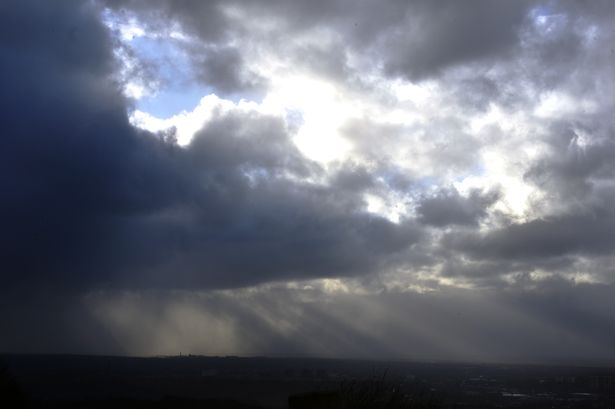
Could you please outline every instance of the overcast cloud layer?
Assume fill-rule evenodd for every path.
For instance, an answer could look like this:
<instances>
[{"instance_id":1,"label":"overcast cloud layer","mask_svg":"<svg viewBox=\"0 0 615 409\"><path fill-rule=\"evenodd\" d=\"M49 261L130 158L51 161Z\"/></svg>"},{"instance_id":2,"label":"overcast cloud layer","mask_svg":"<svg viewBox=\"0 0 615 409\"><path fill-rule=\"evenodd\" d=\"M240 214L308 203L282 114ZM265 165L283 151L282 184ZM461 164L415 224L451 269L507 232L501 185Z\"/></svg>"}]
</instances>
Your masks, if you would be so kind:
<instances>
[{"instance_id":1,"label":"overcast cloud layer","mask_svg":"<svg viewBox=\"0 0 615 409\"><path fill-rule=\"evenodd\" d=\"M615 263L615 97L615 5L609 1L289 1L65 1L58 2L10 1L0 4L0 116L3 126L0 154L0 322L8 335L0 338L0 350L11 352L67 352L145 354L199 353L294 355L533 362L615 362Z\"/></svg>"}]
</instances>

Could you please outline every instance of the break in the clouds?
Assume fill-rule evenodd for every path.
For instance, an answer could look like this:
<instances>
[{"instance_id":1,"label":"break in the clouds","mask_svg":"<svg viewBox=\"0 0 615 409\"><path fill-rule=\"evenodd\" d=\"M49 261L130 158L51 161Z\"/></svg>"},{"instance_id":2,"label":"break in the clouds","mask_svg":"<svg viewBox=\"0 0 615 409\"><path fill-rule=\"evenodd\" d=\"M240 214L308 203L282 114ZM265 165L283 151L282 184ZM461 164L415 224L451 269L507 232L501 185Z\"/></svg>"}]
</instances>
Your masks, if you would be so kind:
<instances>
[{"instance_id":1,"label":"break in the clouds","mask_svg":"<svg viewBox=\"0 0 615 409\"><path fill-rule=\"evenodd\" d=\"M615 90L614 7L610 2L540 1L496 2L257 1L253 2L100 0L58 2L10 1L0 6L0 109L3 127L0 153L2 321L12 334L0 340L0 348L11 351L64 351L154 354L177 352L267 354L537 361L614 359L611 303L615 241L615 124L612 118Z\"/></svg>"}]
</instances>

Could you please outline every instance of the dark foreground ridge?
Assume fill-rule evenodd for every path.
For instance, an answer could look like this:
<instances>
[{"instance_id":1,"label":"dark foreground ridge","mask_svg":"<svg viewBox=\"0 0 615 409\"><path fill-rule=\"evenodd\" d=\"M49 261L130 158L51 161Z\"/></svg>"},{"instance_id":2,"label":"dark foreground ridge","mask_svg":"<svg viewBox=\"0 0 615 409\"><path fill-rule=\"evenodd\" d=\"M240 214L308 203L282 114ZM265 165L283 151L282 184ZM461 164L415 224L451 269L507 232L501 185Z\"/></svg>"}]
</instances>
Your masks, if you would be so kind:
<instances>
[{"instance_id":1,"label":"dark foreground ridge","mask_svg":"<svg viewBox=\"0 0 615 409\"><path fill-rule=\"evenodd\" d=\"M64 355L2 355L0 359L0 407L15 408L214 408L234 409L279 408L303 409L316 408L476 408L615 408L615 368L583 367L386 362L322 359L211 357L194 356L147 358Z\"/></svg>"}]
</instances>

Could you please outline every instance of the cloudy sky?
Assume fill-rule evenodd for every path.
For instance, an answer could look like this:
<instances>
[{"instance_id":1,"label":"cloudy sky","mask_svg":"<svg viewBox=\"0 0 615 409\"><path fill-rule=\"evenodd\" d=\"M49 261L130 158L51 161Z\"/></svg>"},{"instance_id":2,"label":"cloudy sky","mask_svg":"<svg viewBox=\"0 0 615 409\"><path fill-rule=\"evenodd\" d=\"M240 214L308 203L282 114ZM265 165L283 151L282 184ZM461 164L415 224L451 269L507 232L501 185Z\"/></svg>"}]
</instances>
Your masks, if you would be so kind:
<instances>
[{"instance_id":1,"label":"cloudy sky","mask_svg":"<svg viewBox=\"0 0 615 409\"><path fill-rule=\"evenodd\" d=\"M615 3L610 1L300 0L211 1L129 0L57 1L11 0L0 3L0 226L0 352L61 352L136 355L178 354L303 356L503 362L615 363Z\"/></svg>"}]
</instances>

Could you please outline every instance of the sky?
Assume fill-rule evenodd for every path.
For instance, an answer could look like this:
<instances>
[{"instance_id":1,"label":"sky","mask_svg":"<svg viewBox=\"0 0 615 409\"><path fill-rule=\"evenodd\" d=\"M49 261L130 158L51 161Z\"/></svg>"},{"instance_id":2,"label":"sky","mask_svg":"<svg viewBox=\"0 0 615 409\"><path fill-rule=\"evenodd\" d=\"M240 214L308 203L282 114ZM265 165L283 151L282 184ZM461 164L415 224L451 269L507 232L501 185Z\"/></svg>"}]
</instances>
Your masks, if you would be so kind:
<instances>
[{"instance_id":1,"label":"sky","mask_svg":"<svg viewBox=\"0 0 615 409\"><path fill-rule=\"evenodd\" d=\"M530 363L615 364L615 25L615 3L605 0L434 1L312 0L197 1L145 0L64 0L57 2L10 0L0 3L0 319L0 351L14 353L76 353L130 355L205 354Z\"/></svg>"}]
</instances>

